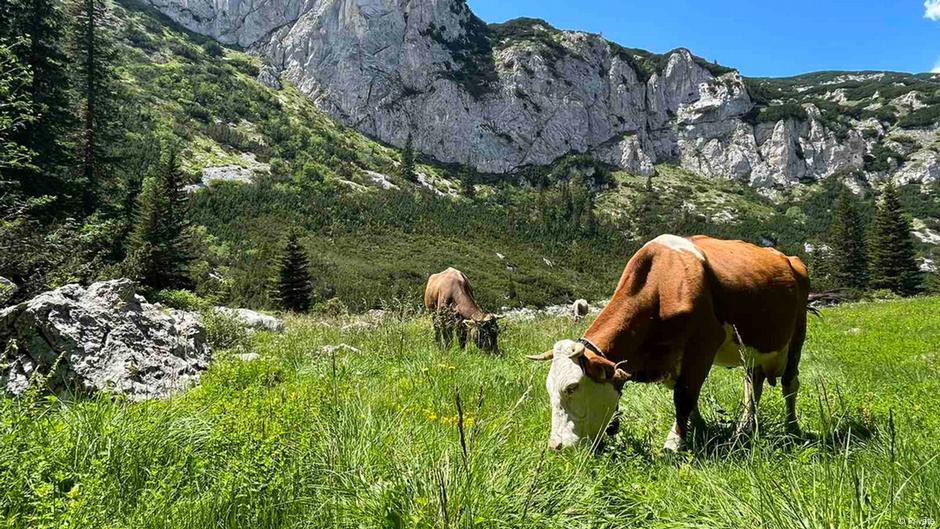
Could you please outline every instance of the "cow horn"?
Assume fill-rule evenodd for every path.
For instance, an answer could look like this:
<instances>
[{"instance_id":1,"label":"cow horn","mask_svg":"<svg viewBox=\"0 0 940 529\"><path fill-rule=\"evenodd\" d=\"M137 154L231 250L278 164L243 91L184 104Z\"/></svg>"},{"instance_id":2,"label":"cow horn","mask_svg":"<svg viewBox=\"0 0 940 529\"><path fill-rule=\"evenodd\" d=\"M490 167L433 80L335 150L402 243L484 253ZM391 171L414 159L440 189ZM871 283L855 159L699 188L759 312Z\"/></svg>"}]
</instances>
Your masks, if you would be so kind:
<instances>
[{"instance_id":1,"label":"cow horn","mask_svg":"<svg viewBox=\"0 0 940 529\"><path fill-rule=\"evenodd\" d=\"M625 383L630 381L631 377L627 372L622 369L616 368L612 379L612 383L619 384Z\"/></svg>"},{"instance_id":2,"label":"cow horn","mask_svg":"<svg viewBox=\"0 0 940 529\"><path fill-rule=\"evenodd\" d=\"M554 356L554 350L549 350L545 352L537 355L527 355L526 358L535 361L543 361L552 360Z\"/></svg>"},{"instance_id":3,"label":"cow horn","mask_svg":"<svg viewBox=\"0 0 940 529\"><path fill-rule=\"evenodd\" d=\"M475 320L469 319L465 319L461 322L466 326L470 326L476 323Z\"/></svg>"}]
</instances>

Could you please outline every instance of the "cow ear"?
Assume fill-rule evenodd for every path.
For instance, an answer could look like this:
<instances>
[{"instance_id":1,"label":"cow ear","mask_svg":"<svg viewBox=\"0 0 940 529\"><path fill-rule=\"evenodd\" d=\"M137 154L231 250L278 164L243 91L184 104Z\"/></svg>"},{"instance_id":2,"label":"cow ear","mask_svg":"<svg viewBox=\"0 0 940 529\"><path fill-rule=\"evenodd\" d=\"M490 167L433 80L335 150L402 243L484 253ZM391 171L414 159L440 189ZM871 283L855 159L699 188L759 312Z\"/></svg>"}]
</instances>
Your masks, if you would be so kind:
<instances>
[{"instance_id":1,"label":"cow ear","mask_svg":"<svg viewBox=\"0 0 940 529\"><path fill-rule=\"evenodd\" d=\"M584 356L582 365L586 375L597 383L607 383L612 376L614 371L613 367L613 363L606 359L592 353L588 352Z\"/></svg>"},{"instance_id":2,"label":"cow ear","mask_svg":"<svg viewBox=\"0 0 940 529\"><path fill-rule=\"evenodd\" d=\"M596 382L601 383L612 383L615 387L620 388L631 379L631 375L606 358L588 352L585 356L584 369L587 376Z\"/></svg>"}]
</instances>

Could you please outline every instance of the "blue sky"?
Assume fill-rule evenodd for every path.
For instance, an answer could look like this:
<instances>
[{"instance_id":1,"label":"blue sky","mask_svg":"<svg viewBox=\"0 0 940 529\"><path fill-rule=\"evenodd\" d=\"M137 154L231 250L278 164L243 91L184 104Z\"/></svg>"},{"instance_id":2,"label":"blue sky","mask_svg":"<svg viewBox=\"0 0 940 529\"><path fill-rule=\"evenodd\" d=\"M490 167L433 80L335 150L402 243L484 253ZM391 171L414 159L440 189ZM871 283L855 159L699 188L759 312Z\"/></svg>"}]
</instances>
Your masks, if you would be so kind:
<instances>
[{"instance_id":1,"label":"blue sky","mask_svg":"<svg viewBox=\"0 0 940 529\"><path fill-rule=\"evenodd\" d=\"M747 76L784 76L823 70L886 70L912 72L940 71L940 0L789 0L783 1L743 0L467 0L473 11L488 23L524 16L545 19L556 27L602 33L605 38L626 46L661 52L685 46L698 55L737 68Z\"/></svg>"}]
</instances>

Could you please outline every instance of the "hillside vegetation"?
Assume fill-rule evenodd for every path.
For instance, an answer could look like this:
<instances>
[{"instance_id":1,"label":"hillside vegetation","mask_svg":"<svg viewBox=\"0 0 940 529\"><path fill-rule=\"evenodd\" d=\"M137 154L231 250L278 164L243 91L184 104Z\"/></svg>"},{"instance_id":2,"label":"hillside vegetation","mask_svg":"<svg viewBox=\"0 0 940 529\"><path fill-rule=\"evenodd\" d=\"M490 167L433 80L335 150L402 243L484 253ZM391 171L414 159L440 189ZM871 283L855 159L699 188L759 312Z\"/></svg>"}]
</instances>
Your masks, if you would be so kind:
<instances>
[{"instance_id":1,"label":"hillside vegetation","mask_svg":"<svg viewBox=\"0 0 940 529\"><path fill-rule=\"evenodd\" d=\"M705 178L667 164L658 164L654 178L640 177L610 168L583 155L570 154L547 166L525 167L510 175L484 174L419 158L414 174L402 172L402 152L340 125L319 111L308 98L288 84L275 89L257 80L264 77L259 59L181 29L153 10L128 0L112 6L107 21L116 46L114 70L120 85L114 94L122 113L108 155L116 166L97 211L81 219L41 217L34 226L23 214L0 226L0 235L11 247L31 249L2 255L0 273L20 285L15 301L68 282L84 282L127 275L132 233L143 181L158 174L168 153L178 152L185 180L208 185L192 194L188 205L186 241L192 245L189 288L215 304L275 309L273 289L276 259L292 229L311 258L316 305L334 299L356 311L400 303L418 304L426 276L452 265L469 274L480 302L487 310L606 297L628 258L643 243L661 233L704 234L774 245L815 265L805 243L818 247L824 241L843 176L819 183L758 193L740 182ZM931 234L940 230L940 194L936 183L906 185L903 199L923 236L919 244L920 258L929 258ZM494 45L509 39L549 39L551 34L532 30L533 21L519 21L486 30ZM864 223L870 222L876 193L870 184L847 179L859 188ZM663 57L626 49L619 51L652 68L661 66ZM237 173L243 182L211 183L218 173ZM57 189L51 203L74 201L68 189ZM870 163L890 165L893 150Z\"/></svg>"},{"instance_id":2,"label":"hillside vegetation","mask_svg":"<svg viewBox=\"0 0 940 529\"><path fill-rule=\"evenodd\" d=\"M829 224L834 193L825 186L799 187L773 201L736 182L709 180L667 165L660 165L649 190L646 179L612 171L585 157L570 156L548 167L531 167L511 176L478 174L463 168L420 162L417 183L399 175L400 153L333 122L290 85L276 91L257 81L260 66L255 58L180 30L154 12L129 4L117 10L125 56L123 72L137 105L160 136L183 147L184 166L194 178L205 167L239 166L254 172L256 184L218 184L195 194L191 217L200 229L200 261L195 267L197 292L227 304L271 308L273 265L289 226L298 227L312 261L318 301L336 297L355 310L377 307L402 297L416 303L426 276L452 265L468 273L484 306L492 308L565 302L578 297L603 298L620 272L607 262L623 263L646 240L662 232L699 233L776 244L789 253L805 255L804 240L822 236ZM914 185L907 202L930 227L938 226L937 193L923 193ZM506 27L498 34L515 35L521 30Z\"/></svg>"},{"instance_id":3,"label":"hillside vegetation","mask_svg":"<svg viewBox=\"0 0 940 529\"><path fill-rule=\"evenodd\" d=\"M804 435L798 439L785 436L783 399L776 387L764 392L759 435L748 445L728 445L740 405L742 371L714 369L705 387L701 405L709 428L697 434L694 449L671 460L659 450L672 421L671 394L659 386L627 386L620 405L625 417L619 437L597 457L582 449L556 453L546 450L550 411L544 385L547 366L522 358L583 331L587 324L552 318L507 321L501 341L503 356L486 356L477 351L438 351L433 344L430 318L399 315L373 326L347 325L351 320L290 319L286 334L262 336L219 354L200 386L170 400L133 404L104 396L88 400L0 400L5 442L0 443L0 520L10 528L109 527L162 528L323 527L759 527L789 529L796 527L898 527L898 520L940 520L940 476L935 435L938 430L940 298L923 298L886 303L866 303L824 310L821 318L812 318L802 363L799 411ZM232 354L257 349L262 359L245 363ZM358 348L326 353L321 346L341 343Z\"/></svg>"}]
</instances>

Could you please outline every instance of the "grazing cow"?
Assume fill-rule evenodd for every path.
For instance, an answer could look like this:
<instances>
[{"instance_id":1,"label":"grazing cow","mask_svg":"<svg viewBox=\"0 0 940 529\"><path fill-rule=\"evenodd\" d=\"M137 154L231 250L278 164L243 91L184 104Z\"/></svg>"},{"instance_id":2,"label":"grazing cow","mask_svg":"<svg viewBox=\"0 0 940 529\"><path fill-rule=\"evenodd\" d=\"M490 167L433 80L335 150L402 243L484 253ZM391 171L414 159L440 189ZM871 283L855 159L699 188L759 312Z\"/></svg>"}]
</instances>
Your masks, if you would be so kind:
<instances>
[{"instance_id":1,"label":"grazing cow","mask_svg":"<svg viewBox=\"0 0 940 529\"><path fill-rule=\"evenodd\" d=\"M805 336L809 282L806 268L798 258L740 241L726 241L700 236L689 238L663 235L646 244L629 261L610 302L579 341L557 341L552 351L528 358L535 360L553 360L546 384L551 399L552 426L549 444L553 449L572 445L582 440L599 441L617 409L620 393L625 382L660 382L672 388L676 419L665 444L665 450L676 451L685 445L689 418L698 421L697 404L700 391L712 364L746 367L744 410L737 432L746 433L756 425L756 411L765 379L773 386L780 377L786 402L788 429L797 433L796 402L799 360Z\"/></svg>"},{"instance_id":2,"label":"grazing cow","mask_svg":"<svg viewBox=\"0 0 940 529\"><path fill-rule=\"evenodd\" d=\"M587 301L583 299L579 299L574 301L572 305L572 311L573 317L575 321L580 321L588 314L589 310L589 305Z\"/></svg>"},{"instance_id":3,"label":"grazing cow","mask_svg":"<svg viewBox=\"0 0 940 529\"><path fill-rule=\"evenodd\" d=\"M456 332L461 348L466 346L468 333L481 350L494 352L498 351L497 341L499 332L498 316L484 312L476 302L468 279L460 270L449 268L442 272L430 276L427 283L424 299L426 308L435 314L435 334L437 342L443 347L449 347Z\"/></svg>"}]
</instances>

